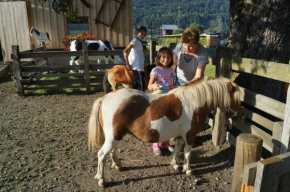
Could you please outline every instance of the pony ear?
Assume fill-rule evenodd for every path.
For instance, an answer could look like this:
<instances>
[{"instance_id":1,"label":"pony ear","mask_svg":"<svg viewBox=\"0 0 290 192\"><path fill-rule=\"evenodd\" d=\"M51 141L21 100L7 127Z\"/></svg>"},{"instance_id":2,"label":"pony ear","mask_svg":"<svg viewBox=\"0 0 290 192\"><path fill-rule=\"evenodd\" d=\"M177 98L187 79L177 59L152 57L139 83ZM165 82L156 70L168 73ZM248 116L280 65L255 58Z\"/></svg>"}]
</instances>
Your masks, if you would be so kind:
<instances>
[{"instance_id":1,"label":"pony ear","mask_svg":"<svg viewBox=\"0 0 290 192\"><path fill-rule=\"evenodd\" d=\"M230 92L234 92L235 90L235 89L231 82L229 82L227 83L227 87L229 91Z\"/></svg>"}]
</instances>

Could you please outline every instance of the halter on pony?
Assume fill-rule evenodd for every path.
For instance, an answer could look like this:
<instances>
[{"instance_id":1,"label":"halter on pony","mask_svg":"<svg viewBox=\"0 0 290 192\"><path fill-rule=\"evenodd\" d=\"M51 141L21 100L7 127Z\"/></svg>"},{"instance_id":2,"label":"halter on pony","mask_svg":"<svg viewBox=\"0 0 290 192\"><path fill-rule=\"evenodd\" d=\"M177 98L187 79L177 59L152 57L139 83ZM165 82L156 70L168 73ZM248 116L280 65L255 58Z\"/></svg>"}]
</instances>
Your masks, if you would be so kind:
<instances>
[{"instance_id":1,"label":"halter on pony","mask_svg":"<svg viewBox=\"0 0 290 192\"><path fill-rule=\"evenodd\" d=\"M171 138L176 138L175 153L171 164L175 170L179 170L178 160L182 145L182 140L185 142L183 171L187 175L191 175L190 161L191 149L194 144L196 135L203 129L207 117L217 106L223 110L230 108L235 111L242 112L243 110L240 104L240 99L239 90L237 86L226 79L214 79L216 80L203 81L195 85L190 85L186 87L180 87L162 95L150 94L131 89L122 89L108 94L103 97L96 100L93 106L89 122L89 138L88 143L90 149L97 147L101 147L98 153L98 170L95 178L99 180L99 185L103 187L105 183L104 178L104 159L111 151L111 156L114 168L120 170L122 166L114 151L114 149L119 141L128 133L134 134L139 139L143 141L152 143L165 141Z\"/></svg>"}]
</instances>

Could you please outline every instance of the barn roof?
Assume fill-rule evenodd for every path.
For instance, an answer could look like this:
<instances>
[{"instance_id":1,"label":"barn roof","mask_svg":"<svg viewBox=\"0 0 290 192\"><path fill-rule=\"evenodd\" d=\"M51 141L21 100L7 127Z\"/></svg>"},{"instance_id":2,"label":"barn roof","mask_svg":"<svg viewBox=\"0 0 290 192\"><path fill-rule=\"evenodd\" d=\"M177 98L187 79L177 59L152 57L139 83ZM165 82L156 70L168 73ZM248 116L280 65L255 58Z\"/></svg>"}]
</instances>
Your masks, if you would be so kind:
<instances>
[{"instance_id":1,"label":"barn roof","mask_svg":"<svg viewBox=\"0 0 290 192\"><path fill-rule=\"evenodd\" d=\"M178 29L178 26L176 25L167 25L163 24L162 27L163 28L166 30L173 30Z\"/></svg>"}]
</instances>

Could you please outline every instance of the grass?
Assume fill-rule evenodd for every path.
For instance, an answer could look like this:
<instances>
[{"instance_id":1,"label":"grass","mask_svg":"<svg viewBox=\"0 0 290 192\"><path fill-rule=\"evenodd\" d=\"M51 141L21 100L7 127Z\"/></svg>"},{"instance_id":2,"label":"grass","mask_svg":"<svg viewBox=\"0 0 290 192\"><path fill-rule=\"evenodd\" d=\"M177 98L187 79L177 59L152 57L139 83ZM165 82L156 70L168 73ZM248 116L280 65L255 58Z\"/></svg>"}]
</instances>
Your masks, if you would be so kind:
<instances>
[{"instance_id":1,"label":"grass","mask_svg":"<svg viewBox=\"0 0 290 192\"><path fill-rule=\"evenodd\" d=\"M84 88L57 88L57 85L54 85L52 84L50 85L41 86L37 85L32 85L28 87L33 88L40 88L36 90L25 90L25 95L37 95L52 94L56 94L75 93L86 92L86 89L84 85ZM47 80L52 80L50 81L57 80L78 79L82 79L84 77L77 77L72 76L68 77L44 77L40 79L40 81ZM101 84L99 83L91 83L91 91L94 92L98 92L102 91ZM56 87L55 89L45 89L47 86L47 88ZM78 86L81 84L72 84L72 86ZM97 76L92 76L92 78L97 78Z\"/></svg>"},{"instance_id":2,"label":"grass","mask_svg":"<svg viewBox=\"0 0 290 192\"><path fill-rule=\"evenodd\" d=\"M206 67L205 71L205 75L209 77L215 77L215 67L216 69L215 65L208 64Z\"/></svg>"}]
</instances>

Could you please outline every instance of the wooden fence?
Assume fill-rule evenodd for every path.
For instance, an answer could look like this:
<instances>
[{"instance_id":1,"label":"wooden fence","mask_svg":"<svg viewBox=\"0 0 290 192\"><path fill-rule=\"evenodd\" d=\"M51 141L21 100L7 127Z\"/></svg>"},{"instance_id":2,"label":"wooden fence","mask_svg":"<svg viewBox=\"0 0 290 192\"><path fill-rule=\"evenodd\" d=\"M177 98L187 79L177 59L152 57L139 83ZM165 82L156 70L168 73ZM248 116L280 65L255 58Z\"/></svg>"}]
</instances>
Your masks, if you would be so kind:
<instances>
[{"instance_id":1,"label":"wooden fence","mask_svg":"<svg viewBox=\"0 0 290 192\"><path fill-rule=\"evenodd\" d=\"M44 51L43 47L35 49L33 43L31 46L31 50L19 52L19 46L12 46L13 71L15 75L17 88L20 95L25 95L25 91L42 89L46 90L53 89L63 89L67 88L80 89L85 89L88 94L94 89L102 91L102 81L104 73L104 69L111 69L115 64L99 64L95 61L89 59L90 56L99 56L116 55L123 56L123 50L107 51L87 51L87 44L83 44L84 49L81 51L76 51L72 52L59 50L48 49ZM150 50L144 50L145 57L150 56L149 64L155 63L154 59L156 54L156 45L155 41L151 41L150 46ZM84 65L77 65L69 66L69 60L71 56L83 56L84 60ZM212 65L215 61L215 56L211 54L210 57L210 62ZM67 73L72 70L73 71L85 71L81 73ZM58 61L62 59L62 63ZM54 62L60 63L58 65Z\"/></svg>"},{"instance_id":2,"label":"wooden fence","mask_svg":"<svg viewBox=\"0 0 290 192\"><path fill-rule=\"evenodd\" d=\"M60 51L50 50L44 51L41 49L19 52L19 47L16 45L12 47L13 68L15 76L17 89L20 95L25 95L25 90L53 89L78 88L84 88L87 93L90 93L93 87L102 90L101 86L104 73L104 69L111 69L115 64L99 64L95 61L89 60L89 56L119 55L123 54L123 50L109 51L88 51L86 43L83 43L83 50L71 52L69 51ZM83 65L69 65L69 58L72 56L83 56L84 61ZM67 58L62 65L54 65L54 63L48 61L53 58L58 58L56 59ZM26 62L20 61L24 59L32 59L32 61ZM40 63L39 58L44 61L41 66L35 63ZM84 72L70 73L68 71L80 71L80 70Z\"/></svg>"},{"instance_id":3,"label":"wooden fence","mask_svg":"<svg viewBox=\"0 0 290 192\"><path fill-rule=\"evenodd\" d=\"M240 87L242 97L241 98L245 111L246 119L243 121L238 121L232 120L229 125L232 129L227 133L223 133L222 129L216 126L215 122L215 129L213 133L213 141L215 145L220 145L225 139L225 134L232 144L236 145L236 138L239 133L250 133L258 136L263 139L263 144L264 152L269 152L271 157L246 166L242 177L244 180L244 186L252 186L252 188L242 189L242 191L268 192L289 191L289 184L286 184L287 178L289 182L290 168L290 158L289 147L290 119L290 89L288 89L287 95L286 104L254 92L242 87ZM288 83L290 83L290 65L245 58L232 57L231 50L227 48L218 48L216 55L217 64L216 67L216 75L217 77L221 76L231 78L233 72L236 73L248 73L277 80ZM225 115L218 111L214 118L216 122Z\"/></svg>"},{"instance_id":4,"label":"wooden fence","mask_svg":"<svg viewBox=\"0 0 290 192\"><path fill-rule=\"evenodd\" d=\"M242 192L289 192L290 190L290 182L289 184L290 176L290 152L272 157L249 164L244 167L244 171L242 177L242 183L243 183L241 191Z\"/></svg>"},{"instance_id":5,"label":"wooden fence","mask_svg":"<svg viewBox=\"0 0 290 192\"><path fill-rule=\"evenodd\" d=\"M289 95L290 88L288 91L287 102L286 104L262 95L251 91L242 87L240 87L242 97L241 99L245 108L246 120L243 122L232 121L231 126L244 133L251 133L260 136L263 140L263 147L274 155L284 153L289 150L290 112L290 100ZM290 65L245 58L232 57L230 49L224 48L218 48L216 58L217 62L216 69L216 76L221 76L231 78L232 72L238 73L242 72L278 80L283 82L290 83ZM229 132L228 137L231 142L235 143L234 135ZM271 119L279 119L275 121ZM275 118L268 118L273 117Z\"/></svg>"}]
</instances>

